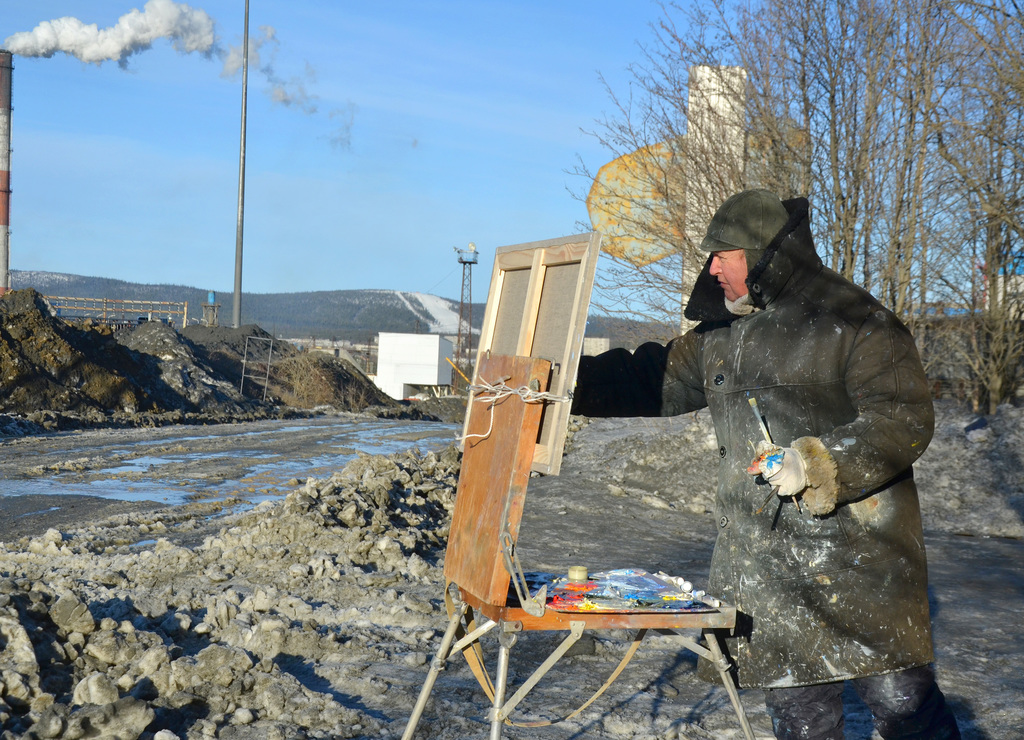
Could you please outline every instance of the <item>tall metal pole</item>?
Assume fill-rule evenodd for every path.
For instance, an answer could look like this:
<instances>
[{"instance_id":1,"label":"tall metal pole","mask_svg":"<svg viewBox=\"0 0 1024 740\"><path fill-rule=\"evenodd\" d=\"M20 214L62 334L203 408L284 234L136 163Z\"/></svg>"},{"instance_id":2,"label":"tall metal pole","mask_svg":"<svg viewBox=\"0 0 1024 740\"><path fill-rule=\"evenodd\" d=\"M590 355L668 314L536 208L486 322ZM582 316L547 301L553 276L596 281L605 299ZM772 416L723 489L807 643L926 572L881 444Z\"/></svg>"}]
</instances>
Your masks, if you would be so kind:
<instances>
[{"instance_id":1,"label":"tall metal pole","mask_svg":"<svg viewBox=\"0 0 1024 740\"><path fill-rule=\"evenodd\" d=\"M241 324L242 266L244 209L245 161L246 137L247 87L249 24L249 0L245 1L242 77L243 86L242 94L240 149L237 221L233 317L233 328L239 328Z\"/></svg>"}]
</instances>

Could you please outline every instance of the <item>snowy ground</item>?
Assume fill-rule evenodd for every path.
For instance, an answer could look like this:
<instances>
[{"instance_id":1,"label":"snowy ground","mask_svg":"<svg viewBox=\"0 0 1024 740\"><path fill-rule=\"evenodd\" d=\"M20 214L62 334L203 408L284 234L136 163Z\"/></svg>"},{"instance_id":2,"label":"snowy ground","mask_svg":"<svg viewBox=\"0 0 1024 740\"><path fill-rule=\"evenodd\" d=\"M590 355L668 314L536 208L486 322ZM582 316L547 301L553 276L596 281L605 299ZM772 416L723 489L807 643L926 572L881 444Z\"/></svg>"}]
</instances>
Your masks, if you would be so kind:
<instances>
[{"instance_id":1,"label":"snowy ground","mask_svg":"<svg viewBox=\"0 0 1024 740\"><path fill-rule=\"evenodd\" d=\"M1024 605L1024 476L1020 473L1024 451L1024 410L1007 407L983 422L955 406L939 405L936 437L916 468L926 532L937 671L941 687L956 710L964 738L1024 738L1024 681L1018 669L1024 654L1024 629L1015 617ZM640 420L595 420L575 436L560 478L533 479L521 536L524 560L542 570L557 570L568 562L583 562L595 569L631 565L663 570L699 581L705 578L714 536L711 508L717 448L706 413L670 419ZM639 710L628 732L608 732L600 711L592 711L590 725L557 737L673 737L727 737L735 726L721 691L704 697L686 673L693 661L667 648L651 656L646 666L627 669L637 682L627 705ZM873 738L869 714L851 690L847 692L847 739ZM741 695L758 737L771 738L770 727L759 692L747 691ZM697 720L696 728L673 725L688 716ZM678 689L681 695L671 701L663 693Z\"/></svg>"},{"instance_id":2,"label":"snowy ground","mask_svg":"<svg viewBox=\"0 0 1024 740\"><path fill-rule=\"evenodd\" d=\"M285 500L215 519L184 506L129 513L8 543L0 549L0 711L6 738L59 737L88 721L120 730L122 738L400 738L446 621L442 600L444 543L458 469L450 455L361 457L335 475L300 481ZM1024 607L1024 497L1022 411L1008 407L983 423L960 409L942 406L935 440L917 468L929 555L933 618L939 682L957 713L965 739L1024 738L1023 627L1016 614ZM519 541L525 568L560 572L573 563L593 570L628 565L683 575L699 583L705 578L714 535L710 505L716 457L708 417L702 414L659 420L595 420L574 432L560 476L532 478ZM606 695L572 721L544 729L506 728L506 738L625 738L741 738L724 692L696 680L693 656L659 636L646 642ZM584 640L523 703L518 718L554 717L581 704L613 668L627 645L627 634L614 633ZM487 737L486 700L462 660L452 661L437 683L416 737L449 740ZM529 632L513 650L512 683L521 682L559 637ZM760 693L748 690L740 694L758 740L772 737ZM865 707L849 695L847 739L874 738Z\"/></svg>"}]
</instances>

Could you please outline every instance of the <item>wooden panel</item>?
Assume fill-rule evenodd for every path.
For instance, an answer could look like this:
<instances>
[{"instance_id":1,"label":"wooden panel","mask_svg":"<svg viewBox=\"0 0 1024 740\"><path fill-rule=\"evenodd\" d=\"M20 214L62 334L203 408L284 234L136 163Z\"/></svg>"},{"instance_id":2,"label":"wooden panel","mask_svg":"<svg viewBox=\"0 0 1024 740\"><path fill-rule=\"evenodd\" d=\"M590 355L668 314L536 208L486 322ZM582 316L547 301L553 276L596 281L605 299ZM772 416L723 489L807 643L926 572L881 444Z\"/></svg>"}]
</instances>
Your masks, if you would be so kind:
<instances>
[{"instance_id":1,"label":"wooden panel","mask_svg":"<svg viewBox=\"0 0 1024 740\"><path fill-rule=\"evenodd\" d=\"M504 247L497 250L480 340L478 360L488 352L541 358L551 361L552 370L548 385L551 395L567 397L575 382L600 245L600 234L594 233ZM566 402L549 402L544 405L532 467L535 472L556 475L560 469L570 404Z\"/></svg>"},{"instance_id":2,"label":"wooden panel","mask_svg":"<svg viewBox=\"0 0 1024 740\"><path fill-rule=\"evenodd\" d=\"M506 602L511 577L503 565L500 537L506 527L514 542L518 534L542 408L540 403L526 403L516 394L492 402L484 400L477 393L467 409L466 439L445 563L445 577L485 603L503 606ZM534 380L541 391L545 389L550 370L549 361L534 358L491 355L479 359L474 382L478 384L483 380L496 386L502 378L510 388L526 387Z\"/></svg>"}]
</instances>

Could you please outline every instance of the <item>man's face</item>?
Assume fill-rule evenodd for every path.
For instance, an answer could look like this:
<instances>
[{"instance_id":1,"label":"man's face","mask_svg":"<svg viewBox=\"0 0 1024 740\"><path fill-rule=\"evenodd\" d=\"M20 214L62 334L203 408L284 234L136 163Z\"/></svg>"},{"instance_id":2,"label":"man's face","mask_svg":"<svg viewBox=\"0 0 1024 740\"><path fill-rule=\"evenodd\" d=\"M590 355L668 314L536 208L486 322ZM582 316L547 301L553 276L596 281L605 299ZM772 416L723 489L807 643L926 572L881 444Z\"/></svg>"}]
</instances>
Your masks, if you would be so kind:
<instances>
[{"instance_id":1,"label":"man's face","mask_svg":"<svg viewBox=\"0 0 1024 740\"><path fill-rule=\"evenodd\" d=\"M740 249L717 251L713 253L710 269L710 274L716 277L723 289L728 300L734 301L749 292L745 282L748 272L745 251Z\"/></svg>"}]
</instances>

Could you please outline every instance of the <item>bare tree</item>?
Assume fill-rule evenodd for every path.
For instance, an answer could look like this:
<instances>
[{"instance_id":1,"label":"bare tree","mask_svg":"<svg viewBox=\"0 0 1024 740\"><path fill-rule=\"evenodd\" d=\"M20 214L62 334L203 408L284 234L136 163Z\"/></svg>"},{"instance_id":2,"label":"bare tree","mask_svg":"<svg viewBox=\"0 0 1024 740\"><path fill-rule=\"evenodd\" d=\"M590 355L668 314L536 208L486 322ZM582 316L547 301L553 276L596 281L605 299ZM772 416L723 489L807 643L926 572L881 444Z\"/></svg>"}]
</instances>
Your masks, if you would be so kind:
<instances>
[{"instance_id":1,"label":"bare tree","mask_svg":"<svg viewBox=\"0 0 1024 740\"><path fill-rule=\"evenodd\" d=\"M981 277L980 289L972 292L971 311L962 323L970 341L960 343L962 363L969 369L975 403L991 412L1000 403L1012 397L1020 383L1022 357L1024 353L1024 287L1021 276L1024 271L1024 227L1021 222L1024 199L1024 22L1018 2L997 0L991 3L943 1L942 10L954 19L963 38L956 70L957 84L946 90L941 108L934 112L937 149L954 174L955 186L967 207L962 209L968 225L970 250L963 250Z\"/></svg>"},{"instance_id":2,"label":"bare tree","mask_svg":"<svg viewBox=\"0 0 1024 740\"><path fill-rule=\"evenodd\" d=\"M969 395L993 408L1017 390L1022 351L1020 256L1022 252L1022 100L1024 96L1024 34L1018 0L995 0L987 4L949 0L895 0L887 3L858 0L765 0L749 6L716 0L664 6L654 40L636 65L627 98L612 97L617 109L596 134L617 157L669 143L673 158L653 158L641 167L658 204L626 230L661 246L668 256L655 262L613 259L598 281L598 303L655 318L668 326L689 286L686 279L704 257L693 250L708 215L692 193L694 181L713 203L741 187L767 187L782 196L807 195L812 203L812 229L827 265L875 293L911 326L919 338L926 364L963 379ZM700 111L694 103L694 70L724 65L745 70L745 86L735 94L743 115L745 157L738 167L700 133Z\"/></svg>"},{"instance_id":3,"label":"bare tree","mask_svg":"<svg viewBox=\"0 0 1024 740\"><path fill-rule=\"evenodd\" d=\"M679 332L685 283L692 280L707 257L696 250L710 211L745 182L742 170L747 131L742 126L729 137L694 137L695 122L691 112L691 70L698 68L712 70L706 89L716 91L724 87L745 98L746 87L736 90L730 75L715 76L721 54L717 46L689 35L689 27L712 22L697 5L685 11L692 15L681 32L668 12L655 27L656 42L643 50L643 61L631 67L633 82L624 96L606 87L615 109L593 134L628 171L628 177L609 182L580 163L576 172L595 185L588 193L592 218L595 210L594 190L601 184L603 201L598 207L614 217L623 235L648 248L646 255L617 253L606 257L595 287L595 304L609 314L633 317L642 316L661 325L664 337ZM690 183L696 179L703 184L697 203ZM718 97L725 110L729 108L729 95L708 92ZM700 228L696 231L692 225L699 218Z\"/></svg>"}]
</instances>

